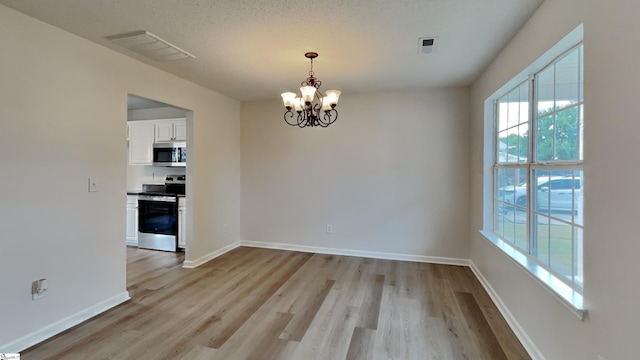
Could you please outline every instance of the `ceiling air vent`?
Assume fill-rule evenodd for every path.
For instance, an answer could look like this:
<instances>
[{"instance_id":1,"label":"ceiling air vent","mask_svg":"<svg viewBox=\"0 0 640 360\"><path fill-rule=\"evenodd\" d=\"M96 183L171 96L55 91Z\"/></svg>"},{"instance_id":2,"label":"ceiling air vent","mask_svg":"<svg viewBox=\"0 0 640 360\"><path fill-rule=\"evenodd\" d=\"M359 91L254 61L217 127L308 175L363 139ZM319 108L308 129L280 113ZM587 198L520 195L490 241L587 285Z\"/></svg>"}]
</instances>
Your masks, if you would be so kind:
<instances>
[{"instance_id":1,"label":"ceiling air vent","mask_svg":"<svg viewBox=\"0 0 640 360\"><path fill-rule=\"evenodd\" d=\"M421 54L428 54L436 51L438 42L438 37L425 37L419 39L419 48L418 53Z\"/></svg>"},{"instance_id":2,"label":"ceiling air vent","mask_svg":"<svg viewBox=\"0 0 640 360\"><path fill-rule=\"evenodd\" d=\"M117 44L130 50L160 62L172 61L191 58L195 58L195 56L160 38L144 30L134 32L110 36L107 39Z\"/></svg>"}]
</instances>

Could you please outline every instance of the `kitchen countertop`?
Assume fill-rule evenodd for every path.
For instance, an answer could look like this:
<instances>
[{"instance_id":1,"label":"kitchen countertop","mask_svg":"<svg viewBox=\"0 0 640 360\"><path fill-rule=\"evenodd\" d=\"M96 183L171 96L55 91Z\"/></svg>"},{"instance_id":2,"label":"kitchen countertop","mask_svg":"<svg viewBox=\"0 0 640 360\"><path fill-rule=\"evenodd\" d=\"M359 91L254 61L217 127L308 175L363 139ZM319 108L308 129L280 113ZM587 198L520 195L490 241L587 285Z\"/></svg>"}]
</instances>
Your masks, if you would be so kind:
<instances>
[{"instance_id":1,"label":"kitchen countertop","mask_svg":"<svg viewBox=\"0 0 640 360\"><path fill-rule=\"evenodd\" d=\"M127 195L132 195L136 196L145 191L139 190L128 190L127 193ZM184 194L177 194L177 197L186 197L186 195ZM174 195L172 194L167 194L170 195Z\"/></svg>"}]
</instances>

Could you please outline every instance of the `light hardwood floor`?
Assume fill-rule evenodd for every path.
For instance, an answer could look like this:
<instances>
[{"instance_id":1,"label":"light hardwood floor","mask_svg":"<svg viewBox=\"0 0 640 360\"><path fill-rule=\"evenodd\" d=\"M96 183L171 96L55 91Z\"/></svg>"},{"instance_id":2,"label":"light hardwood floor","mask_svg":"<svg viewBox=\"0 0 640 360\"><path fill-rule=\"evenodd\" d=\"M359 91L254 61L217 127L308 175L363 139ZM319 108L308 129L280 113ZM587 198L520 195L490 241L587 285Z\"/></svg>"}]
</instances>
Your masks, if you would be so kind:
<instances>
[{"instance_id":1,"label":"light hardwood floor","mask_svg":"<svg viewBox=\"0 0 640 360\"><path fill-rule=\"evenodd\" d=\"M289 359L295 360L328 359L492 359L530 359L497 309L470 270L464 267L315 254L241 247L194 269L181 269L182 254L128 248L128 287L132 300L79 325L22 353L22 359L180 359L184 360Z\"/></svg>"}]
</instances>

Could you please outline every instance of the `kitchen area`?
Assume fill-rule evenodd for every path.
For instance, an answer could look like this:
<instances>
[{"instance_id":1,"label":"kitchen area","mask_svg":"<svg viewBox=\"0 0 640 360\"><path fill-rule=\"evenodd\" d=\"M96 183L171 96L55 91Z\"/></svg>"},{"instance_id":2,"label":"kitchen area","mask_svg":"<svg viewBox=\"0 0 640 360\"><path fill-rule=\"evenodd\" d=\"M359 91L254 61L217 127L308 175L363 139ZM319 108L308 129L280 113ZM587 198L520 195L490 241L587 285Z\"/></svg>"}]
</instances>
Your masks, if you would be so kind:
<instances>
[{"instance_id":1,"label":"kitchen area","mask_svg":"<svg viewBox=\"0 0 640 360\"><path fill-rule=\"evenodd\" d=\"M187 111L170 105L139 97L128 95L127 148L128 164L127 175L126 232L126 245L146 249L176 252L186 249L186 187L187 137L186 117Z\"/></svg>"}]
</instances>

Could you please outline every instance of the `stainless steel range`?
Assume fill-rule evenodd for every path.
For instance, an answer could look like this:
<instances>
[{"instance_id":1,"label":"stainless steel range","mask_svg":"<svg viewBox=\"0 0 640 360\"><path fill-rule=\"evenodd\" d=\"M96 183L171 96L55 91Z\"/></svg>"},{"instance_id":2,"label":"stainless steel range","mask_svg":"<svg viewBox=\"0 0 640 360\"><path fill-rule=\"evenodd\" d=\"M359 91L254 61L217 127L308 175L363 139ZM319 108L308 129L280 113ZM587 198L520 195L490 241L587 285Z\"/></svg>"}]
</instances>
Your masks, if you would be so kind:
<instances>
[{"instance_id":1,"label":"stainless steel range","mask_svg":"<svg viewBox=\"0 0 640 360\"><path fill-rule=\"evenodd\" d=\"M178 251L178 195L185 195L185 187L186 179L185 175L167 175L164 186L160 185L143 187L144 191L138 194L138 246L141 248L169 251Z\"/></svg>"}]
</instances>

